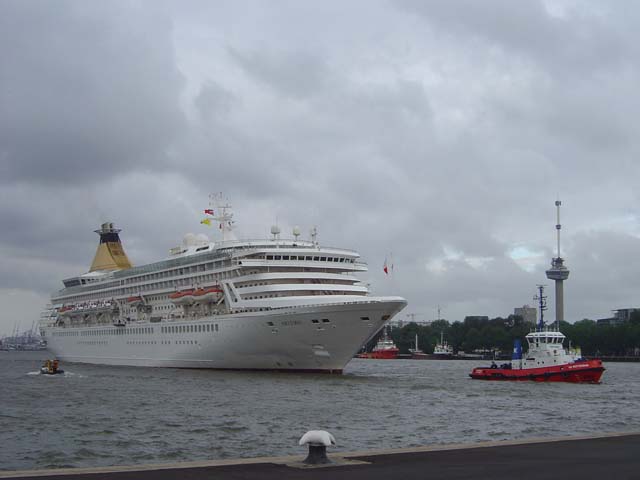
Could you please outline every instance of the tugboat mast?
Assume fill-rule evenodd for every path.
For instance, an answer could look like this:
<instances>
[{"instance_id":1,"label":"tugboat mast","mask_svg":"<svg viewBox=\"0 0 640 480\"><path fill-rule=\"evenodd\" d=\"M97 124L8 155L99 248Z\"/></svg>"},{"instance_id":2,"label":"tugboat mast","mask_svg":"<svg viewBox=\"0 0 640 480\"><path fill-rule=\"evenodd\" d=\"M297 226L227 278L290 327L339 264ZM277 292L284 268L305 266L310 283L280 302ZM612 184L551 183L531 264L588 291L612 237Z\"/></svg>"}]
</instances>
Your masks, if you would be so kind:
<instances>
[{"instance_id":1,"label":"tugboat mast","mask_svg":"<svg viewBox=\"0 0 640 480\"><path fill-rule=\"evenodd\" d=\"M544 327L544 313L547 309L547 305L546 301L548 297L544 295L544 285L538 283L537 287L539 292L533 298L534 301L538 301L539 305L540 317L537 327L537 331L542 331Z\"/></svg>"}]
</instances>

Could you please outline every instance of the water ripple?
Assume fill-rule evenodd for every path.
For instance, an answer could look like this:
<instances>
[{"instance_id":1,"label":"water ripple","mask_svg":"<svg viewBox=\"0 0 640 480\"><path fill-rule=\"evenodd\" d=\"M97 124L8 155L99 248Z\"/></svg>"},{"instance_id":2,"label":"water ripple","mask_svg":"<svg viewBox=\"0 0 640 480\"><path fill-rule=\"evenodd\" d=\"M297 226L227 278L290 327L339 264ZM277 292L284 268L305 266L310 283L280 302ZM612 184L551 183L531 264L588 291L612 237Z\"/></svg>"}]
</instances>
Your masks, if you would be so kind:
<instances>
[{"instance_id":1,"label":"water ripple","mask_svg":"<svg viewBox=\"0 0 640 480\"><path fill-rule=\"evenodd\" d=\"M0 436L0 469L81 467L302 454L296 442L306 430L321 428L335 433L340 451L406 447L424 445L574 435L638 429L640 413L636 406L640 391L640 364L609 364L602 385L588 385L486 382L471 381L467 375L475 363L462 361L385 361L353 360L342 376L111 367L72 364L63 366L74 373L52 377L36 375L43 356L40 352L0 353L0 360L11 361L11 368L0 369L0 402L2 406Z\"/></svg>"}]
</instances>

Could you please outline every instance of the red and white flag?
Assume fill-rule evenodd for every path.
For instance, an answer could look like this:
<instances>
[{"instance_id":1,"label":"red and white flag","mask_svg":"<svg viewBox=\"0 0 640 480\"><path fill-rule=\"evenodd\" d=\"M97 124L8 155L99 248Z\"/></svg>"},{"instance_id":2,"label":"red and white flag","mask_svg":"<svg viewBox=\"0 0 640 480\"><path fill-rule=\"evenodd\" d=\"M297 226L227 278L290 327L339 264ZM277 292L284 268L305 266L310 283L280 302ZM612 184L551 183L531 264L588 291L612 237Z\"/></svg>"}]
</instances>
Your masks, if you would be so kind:
<instances>
[{"instance_id":1,"label":"red and white flag","mask_svg":"<svg viewBox=\"0 0 640 480\"><path fill-rule=\"evenodd\" d=\"M383 269L383 270L385 274L388 274L389 273L388 268L387 262L387 258L386 257L384 262Z\"/></svg>"}]
</instances>

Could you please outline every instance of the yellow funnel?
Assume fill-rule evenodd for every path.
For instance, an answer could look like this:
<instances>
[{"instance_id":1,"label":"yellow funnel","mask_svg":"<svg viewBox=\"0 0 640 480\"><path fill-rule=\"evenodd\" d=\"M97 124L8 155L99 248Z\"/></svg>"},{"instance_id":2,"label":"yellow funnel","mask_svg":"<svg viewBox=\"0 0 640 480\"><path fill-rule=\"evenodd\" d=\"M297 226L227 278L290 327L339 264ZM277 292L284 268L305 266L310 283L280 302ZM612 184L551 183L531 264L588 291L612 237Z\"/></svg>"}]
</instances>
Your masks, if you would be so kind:
<instances>
[{"instance_id":1,"label":"yellow funnel","mask_svg":"<svg viewBox=\"0 0 640 480\"><path fill-rule=\"evenodd\" d=\"M122 246L119 236L120 229L115 229L113 223L103 223L100 230L94 231L100 235L100 242L91 266L90 272L101 270L119 270L131 268L132 266Z\"/></svg>"}]
</instances>

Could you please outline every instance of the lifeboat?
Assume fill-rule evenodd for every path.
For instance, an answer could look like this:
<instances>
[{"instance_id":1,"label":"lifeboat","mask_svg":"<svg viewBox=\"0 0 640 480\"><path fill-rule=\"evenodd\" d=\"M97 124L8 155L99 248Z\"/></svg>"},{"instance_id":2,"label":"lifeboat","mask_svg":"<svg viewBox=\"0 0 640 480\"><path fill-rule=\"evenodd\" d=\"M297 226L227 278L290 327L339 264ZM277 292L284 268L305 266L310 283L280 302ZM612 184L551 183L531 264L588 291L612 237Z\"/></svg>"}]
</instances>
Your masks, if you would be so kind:
<instances>
[{"instance_id":1,"label":"lifeboat","mask_svg":"<svg viewBox=\"0 0 640 480\"><path fill-rule=\"evenodd\" d=\"M217 302L221 298L222 294L222 290L218 285L213 287L203 288L198 289L193 292L193 297L195 301L200 302Z\"/></svg>"},{"instance_id":2,"label":"lifeboat","mask_svg":"<svg viewBox=\"0 0 640 480\"><path fill-rule=\"evenodd\" d=\"M134 304L141 303L143 300L141 296L132 296L127 298L127 303L132 304Z\"/></svg>"},{"instance_id":3,"label":"lifeboat","mask_svg":"<svg viewBox=\"0 0 640 480\"><path fill-rule=\"evenodd\" d=\"M60 309L58 310L58 314L63 315L68 315L72 313L75 308L75 305L67 305L60 307Z\"/></svg>"},{"instance_id":4,"label":"lifeboat","mask_svg":"<svg viewBox=\"0 0 640 480\"><path fill-rule=\"evenodd\" d=\"M179 305L192 303L194 300L194 292L193 288L188 290L180 291L169 295L169 299L175 304L179 304Z\"/></svg>"},{"instance_id":5,"label":"lifeboat","mask_svg":"<svg viewBox=\"0 0 640 480\"><path fill-rule=\"evenodd\" d=\"M492 362L491 366L474 368L469 375L472 379L549 382L588 383L599 383L602 375L605 370L601 360L597 359L588 360L584 358L577 352L567 352L562 346L565 336L558 331L540 330L530 333L525 337L529 345L529 350L526 358L522 359L522 350L520 341L516 339L511 363L505 363L499 366Z\"/></svg>"}]
</instances>

